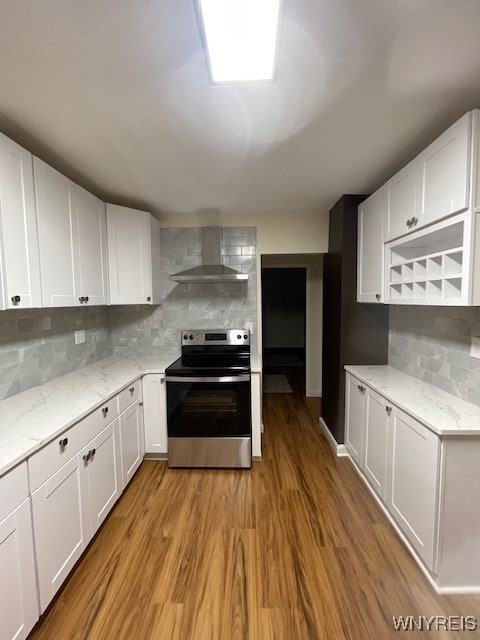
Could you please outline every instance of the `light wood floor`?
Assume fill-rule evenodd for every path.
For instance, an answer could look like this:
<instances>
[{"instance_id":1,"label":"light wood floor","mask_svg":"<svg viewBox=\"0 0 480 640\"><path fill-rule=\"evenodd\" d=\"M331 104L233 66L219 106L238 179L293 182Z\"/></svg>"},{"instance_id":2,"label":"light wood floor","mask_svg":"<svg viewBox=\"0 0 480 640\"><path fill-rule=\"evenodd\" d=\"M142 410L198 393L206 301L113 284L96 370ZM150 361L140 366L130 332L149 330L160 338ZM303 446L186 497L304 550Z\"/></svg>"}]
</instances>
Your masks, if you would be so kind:
<instances>
[{"instance_id":1,"label":"light wood floor","mask_svg":"<svg viewBox=\"0 0 480 640\"><path fill-rule=\"evenodd\" d=\"M263 461L247 471L168 470L165 463L145 462L64 588L32 634L32 640L248 640L383 640L391 638L474 638L478 632L394 632L392 615L477 615L480 619L480 596L437 597L347 460L334 458L318 429L319 401L291 394L265 396L266 442Z\"/></svg>"}]
</instances>

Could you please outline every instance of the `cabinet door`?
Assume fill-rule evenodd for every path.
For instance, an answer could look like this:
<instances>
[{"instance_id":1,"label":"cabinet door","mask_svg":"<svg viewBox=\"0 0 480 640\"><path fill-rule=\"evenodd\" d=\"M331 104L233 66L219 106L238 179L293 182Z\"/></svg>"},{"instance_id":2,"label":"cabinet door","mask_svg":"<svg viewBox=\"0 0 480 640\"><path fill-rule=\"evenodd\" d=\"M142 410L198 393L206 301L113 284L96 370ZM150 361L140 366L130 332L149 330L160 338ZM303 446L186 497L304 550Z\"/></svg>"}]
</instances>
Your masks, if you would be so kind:
<instances>
[{"instance_id":1,"label":"cabinet door","mask_svg":"<svg viewBox=\"0 0 480 640\"><path fill-rule=\"evenodd\" d=\"M386 196L387 218L387 241L405 234L422 225L421 215L417 201L417 193L421 188L421 169L420 164L416 158L385 184Z\"/></svg>"},{"instance_id":2,"label":"cabinet door","mask_svg":"<svg viewBox=\"0 0 480 640\"><path fill-rule=\"evenodd\" d=\"M120 438L122 469L122 483L124 488L129 482L142 462L144 451L143 416L142 408L137 402L124 412L120 417Z\"/></svg>"},{"instance_id":3,"label":"cabinet door","mask_svg":"<svg viewBox=\"0 0 480 640\"><path fill-rule=\"evenodd\" d=\"M437 499L439 468L439 437L403 411L396 408L393 419L391 479L387 503L393 516L413 546L429 567L434 571L435 549L435 527L437 511Z\"/></svg>"},{"instance_id":4,"label":"cabinet door","mask_svg":"<svg viewBox=\"0 0 480 640\"><path fill-rule=\"evenodd\" d=\"M143 379L144 422L145 430L145 447L146 453L167 454L167 425L166 402L166 387L164 375L146 375Z\"/></svg>"},{"instance_id":5,"label":"cabinet door","mask_svg":"<svg viewBox=\"0 0 480 640\"><path fill-rule=\"evenodd\" d=\"M114 425L110 424L87 446L84 453L90 454L86 467L88 477L89 499L92 529L91 534L96 532L112 508L120 494L120 459L118 442L116 441Z\"/></svg>"},{"instance_id":6,"label":"cabinet door","mask_svg":"<svg viewBox=\"0 0 480 640\"><path fill-rule=\"evenodd\" d=\"M346 381L346 417L345 424L346 428L345 435L345 445L350 455L361 469L364 465L365 416L366 388L364 384L349 374L347 374Z\"/></svg>"},{"instance_id":7,"label":"cabinet door","mask_svg":"<svg viewBox=\"0 0 480 640\"><path fill-rule=\"evenodd\" d=\"M360 204L358 211L358 239L357 298L358 302L383 302L384 292L383 282L384 278L384 255L383 228L385 212L385 190L382 188Z\"/></svg>"},{"instance_id":8,"label":"cabinet door","mask_svg":"<svg viewBox=\"0 0 480 640\"><path fill-rule=\"evenodd\" d=\"M425 223L431 223L446 216L465 209L469 207L471 127L472 113L467 113L426 149L420 156L422 176L421 212Z\"/></svg>"},{"instance_id":9,"label":"cabinet door","mask_svg":"<svg viewBox=\"0 0 480 640\"><path fill-rule=\"evenodd\" d=\"M0 271L3 275L3 286L5 299L3 308L41 307L40 275L33 178L32 158L31 154L12 141L0 134L0 248L1 266Z\"/></svg>"},{"instance_id":10,"label":"cabinet door","mask_svg":"<svg viewBox=\"0 0 480 640\"><path fill-rule=\"evenodd\" d=\"M74 231L75 289L77 300L83 298L82 304L97 305L103 305L107 303L107 262L106 239L106 219L105 204L92 194L77 185L73 185L71 194Z\"/></svg>"},{"instance_id":11,"label":"cabinet door","mask_svg":"<svg viewBox=\"0 0 480 640\"><path fill-rule=\"evenodd\" d=\"M392 408L385 400L382 396L367 387L366 396L366 426L365 449L365 475L371 485L380 497L384 500L386 499L387 461L387 456L389 437L390 421L390 417L392 413Z\"/></svg>"},{"instance_id":12,"label":"cabinet door","mask_svg":"<svg viewBox=\"0 0 480 640\"><path fill-rule=\"evenodd\" d=\"M262 454L262 375L258 372L253 372L251 375L251 406L252 416L251 420L252 428L252 456L257 459L260 459Z\"/></svg>"},{"instance_id":13,"label":"cabinet door","mask_svg":"<svg viewBox=\"0 0 480 640\"><path fill-rule=\"evenodd\" d=\"M41 613L45 610L51 600L80 556L90 536L90 519L88 505L88 484L83 462L78 455L68 462L43 485L32 494L32 503L39 590Z\"/></svg>"},{"instance_id":14,"label":"cabinet door","mask_svg":"<svg viewBox=\"0 0 480 640\"><path fill-rule=\"evenodd\" d=\"M30 506L30 500L27 499L12 513L0 523L0 640L24 640L38 619L38 606L33 545L33 539Z\"/></svg>"},{"instance_id":15,"label":"cabinet door","mask_svg":"<svg viewBox=\"0 0 480 640\"><path fill-rule=\"evenodd\" d=\"M73 221L72 208L72 189L74 185L67 178L39 159L34 157L34 171L38 226L43 300L43 306L49 307L66 306L75 306L80 303L76 295L74 273Z\"/></svg>"},{"instance_id":16,"label":"cabinet door","mask_svg":"<svg viewBox=\"0 0 480 640\"><path fill-rule=\"evenodd\" d=\"M152 302L152 267L150 237L150 213L108 204L107 209L107 226L110 304L146 304Z\"/></svg>"}]
</instances>

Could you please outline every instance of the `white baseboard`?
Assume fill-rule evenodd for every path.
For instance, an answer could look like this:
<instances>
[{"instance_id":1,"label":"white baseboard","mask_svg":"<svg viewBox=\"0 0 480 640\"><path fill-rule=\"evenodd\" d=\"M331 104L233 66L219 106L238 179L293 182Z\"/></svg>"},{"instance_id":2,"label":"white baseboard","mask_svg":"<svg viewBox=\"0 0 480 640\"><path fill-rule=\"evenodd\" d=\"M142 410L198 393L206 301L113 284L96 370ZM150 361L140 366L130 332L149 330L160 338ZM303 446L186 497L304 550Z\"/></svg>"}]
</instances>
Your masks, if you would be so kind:
<instances>
[{"instance_id":1,"label":"white baseboard","mask_svg":"<svg viewBox=\"0 0 480 640\"><path fill-rule=\"evenodd\" d=\"M320 389L309 389L308 391L307 389L306 396L309 397L321 397L322 393L322 390Z\"/></svg>"},{"instance_id":2,"label":"white baseboard","mask_svg":"<svg viewBox=\"0 0 480 640\"><path fill-rule=\"evenodd\" d=\"M348 455L346 448L344 444L338 444L335 439L333 435L328 428L328 427L321 416L319 419L320 426L332 450L336 456L340 457Z\"/></svg>"}]
</instances>

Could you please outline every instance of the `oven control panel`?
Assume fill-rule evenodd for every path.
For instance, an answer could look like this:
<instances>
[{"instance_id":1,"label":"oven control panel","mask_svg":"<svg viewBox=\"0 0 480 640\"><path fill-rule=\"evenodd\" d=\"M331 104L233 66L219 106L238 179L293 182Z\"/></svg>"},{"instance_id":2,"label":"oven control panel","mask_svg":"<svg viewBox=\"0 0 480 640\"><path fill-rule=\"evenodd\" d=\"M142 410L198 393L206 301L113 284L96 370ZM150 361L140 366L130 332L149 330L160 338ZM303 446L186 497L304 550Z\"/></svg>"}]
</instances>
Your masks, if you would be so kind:
<instances>
[{"instance_id":1,"label":"oven control panel","mask_svg":"<svg viewBox=\"0 0 480 640\"><path fill-rule=\"evenodd\" d=\"M243 328L240 329L229 329L207 330L183 330L181 336L181 345L250 345L250 331Z\"/></svg>"}]
</instances>

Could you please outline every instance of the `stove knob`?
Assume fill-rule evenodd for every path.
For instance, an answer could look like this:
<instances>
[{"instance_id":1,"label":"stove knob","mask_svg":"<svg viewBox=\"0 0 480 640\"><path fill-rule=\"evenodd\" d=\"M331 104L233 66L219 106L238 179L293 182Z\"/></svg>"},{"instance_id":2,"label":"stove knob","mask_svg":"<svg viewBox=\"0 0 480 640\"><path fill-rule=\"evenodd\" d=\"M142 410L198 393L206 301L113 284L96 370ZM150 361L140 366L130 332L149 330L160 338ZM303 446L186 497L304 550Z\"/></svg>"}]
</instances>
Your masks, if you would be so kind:
<instances>
[{"instance_id":1,"label":"stove knob","mask_svg":"<svg viewBox=\"0 0 480 640\"><path fill-rule=\"evenodd\" d=\"M194 336L191 334L189 337L190 340L193 340Z\"/></svg>"},{"instance_id":2,"label":"stove knob","mask_svg":"<svg viewBox=\"0 0 480 640\"><path fill-rule=\"evenodd\" d=\"M184 340L187 340L188 338L188 337L186 334L183 336Z\"/></svg>"},{"instance_id":3,"label":"stove knob","mask_svg":"<svg viewBox=\"0 0 480 640\"><path fill-rule=\"evenodd\" d=\"M243 336L246 341L248 339L248 335L244 334L246 335Z\"/></svg>"}]
</instances>

